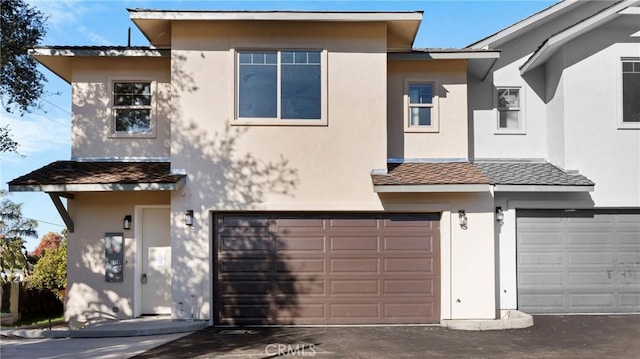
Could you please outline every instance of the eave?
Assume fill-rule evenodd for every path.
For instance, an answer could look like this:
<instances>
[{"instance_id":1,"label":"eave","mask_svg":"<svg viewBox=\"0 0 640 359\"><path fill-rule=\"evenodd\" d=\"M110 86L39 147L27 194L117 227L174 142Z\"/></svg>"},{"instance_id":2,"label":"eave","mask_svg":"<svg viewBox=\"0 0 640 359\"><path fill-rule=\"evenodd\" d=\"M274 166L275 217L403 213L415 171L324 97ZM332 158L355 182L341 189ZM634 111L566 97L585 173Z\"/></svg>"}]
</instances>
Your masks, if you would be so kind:
<instances>
[{"instance_id":1,"label":"eave","mask_svg":"<svg viewBox=\"0 0 640 359\"><path fill-rule=\"evenodd\" d=\"M74 58L89 57L115 57L120 58L125 57L129 58L170 57L170 50L145 47L135 47L77 46L63 47L65 46L54 46L52 47L40 47L29 49L28 54L37 61L49 70L67 82L71 84L72 76L72 62Z\"/></svg>"},{"instance_id":2,"label":"eave","mask_svg":"<svg viewBox=\"0 0 640 359\"><path fill-rule=\"evenodd\" d=\"M593 185L589 186L584 185L582 186L560 185L516 185L500 184L496 184L494 188L494 192L593 192L595 188Z\"/></svg>"},{"instance_id":3,"label":"eave","mask_svg":"<svg viewBox=\"0 0 640 359\"><path fill-rule=\"evenodd\" d=\"M422 20L422 11L394 12L340 12L318 11L191 11L169 10L128 9L131 19L153 46L171 46L171 22L176 21L285 21L308 22L383 22L388 24L388 48L395 50L410 49Z\"/></svg>"},{"instance_id":4,"label":"eave","mask_svg":"<svg viewBox=\"0 0 640 359\"><path fill-rule=\"evenodd\" d=\"M129 191L170 191L177 190L184 186L186 180L186 176L174 183L143 183L121 184L60 184L38 185L9 185L9 192L15 192L95 192Z\"/></svg>"},{"instance_id":5,"label":"eave","mask_svg":"<svg viewBox=\"0 0 640 359\"><path fill-rule=\"evenodd\" d=\"M437 193L470 192L490 192L490 184L433 184L429 185L425 185L374 185L373 188L375 193Z\"/></svg>"},{"instance_id":6,"label":"eave","mask_svg":"<svg viewBox=\"0 0 640 359\"><path fill-rule=\"evenodd\" d=\"M520 73L523 75L529 71L538 67L543 64L549 59L564 45L570 41L601 25L610 21L621 15L631 15L638 16L636 9L631 11L633 5L637 5L640 1L636 0L627 0L614 5L546 39L542 44L526 61L520 68Z\"/></svg>"}]
</instances>

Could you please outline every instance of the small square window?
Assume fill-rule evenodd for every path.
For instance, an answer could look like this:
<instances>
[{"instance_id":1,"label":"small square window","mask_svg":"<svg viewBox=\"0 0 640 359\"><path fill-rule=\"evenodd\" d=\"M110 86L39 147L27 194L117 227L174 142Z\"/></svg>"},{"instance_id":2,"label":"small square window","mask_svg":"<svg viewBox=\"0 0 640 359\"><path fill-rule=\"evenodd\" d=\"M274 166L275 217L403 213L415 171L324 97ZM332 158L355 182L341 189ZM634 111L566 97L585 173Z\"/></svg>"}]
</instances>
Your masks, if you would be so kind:
<instances>
[{"instance_id":1,"label":"small square window","mask_svg":"<svg viewBox=\"0 0 640 359\"><path fill-rule=\"evenodd\" d=\"M435 94L435 83L427 81L410 80L406 82L406 96L405 111L406 115L405 122L405 130L412 132L437 132L436 101L437 97Z\"/></svg>"},{"instance_id":2,"label":"small square window","mask_svg":"<svg viewBox=\"0 0 640 359\"><path fill-rule=\"evenodd\" d=\"M114 121L113 130L115 134L151 134L152 130L152 105L151 82L113 82L113 105Z\"/></svg>"}]
</instances>

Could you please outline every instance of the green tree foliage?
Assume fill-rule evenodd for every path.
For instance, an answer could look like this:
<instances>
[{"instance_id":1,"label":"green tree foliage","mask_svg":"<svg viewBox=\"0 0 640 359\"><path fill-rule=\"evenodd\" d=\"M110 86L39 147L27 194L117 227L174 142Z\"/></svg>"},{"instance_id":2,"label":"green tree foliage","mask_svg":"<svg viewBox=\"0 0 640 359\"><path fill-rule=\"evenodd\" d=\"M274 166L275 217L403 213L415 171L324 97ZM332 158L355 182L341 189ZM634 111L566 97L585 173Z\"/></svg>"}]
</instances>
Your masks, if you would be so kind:
<instances>
[{"instance_id":1,"label":"green tree foliage","mask_svg":"<svg viewBox=\"0 0 640 359\"><path fill-rule=\"evenodd\" d=\"M37 238L36 228L38 224L37 221L23 218L21 211L21 204L17 204L8 199L6 191L0 191L0 272L4 273L1 277L3 282L13 281L17 274L16 270L20 270L26 275L28 274L26 250L24 244L24 238L32 237Z\"/></svg>"},{"instance_id":2,"label":"green tree foliage","mask_svg":"<svg viewBox=\"0 0 640 359\"><path fill-rule=\"evenodd\" d=\"M18 143L11 138L10 131L7 125L4 127L0 127L0 153L4 153L11 152L17 153Z\"/></svg>"},{"instance_id":3,"label":"green tree foliage","mask_svg":"<svg viewBox=\"0 0 640 359\"><path fill-rule=\"evenodd\" d=\"M46 79L43 74L38 71L36 61L28 55L28 49L33 48L43 39L46 33L45 17L43 13L23 0L0 0L1 25L0 29L1 45L0 91L3 105L8 112L13 112L16 108L23 114L39 106L39 99L43 95Z\"/></svg>"},{"instance_id":4,"label":"green tree foliage","mask_svg":"<svg viewBox=\"0 0 640 359\"><path fill-rule=\"evenodd\" d=\"M29 278L29 286L35 288L50 290L63 302L67 283L67 242L66 235L57 247L52 247L44 250L44 254L35 265L33 272Z\"/></svg>"}]
</instances>

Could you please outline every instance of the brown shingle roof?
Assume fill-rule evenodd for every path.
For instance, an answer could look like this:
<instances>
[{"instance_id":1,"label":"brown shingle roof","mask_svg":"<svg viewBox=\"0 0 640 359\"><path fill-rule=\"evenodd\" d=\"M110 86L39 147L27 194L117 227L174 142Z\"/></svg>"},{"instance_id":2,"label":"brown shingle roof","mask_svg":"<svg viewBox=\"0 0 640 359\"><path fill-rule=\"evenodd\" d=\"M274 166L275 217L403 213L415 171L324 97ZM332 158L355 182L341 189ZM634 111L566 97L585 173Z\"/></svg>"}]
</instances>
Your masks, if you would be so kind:
<instances>
[{"instance_id":1,"label":"brown shingle roof","mask_svg":"<svg viewBox=\"0 0 640 359\"><path fill-rule=\"evenodd\" d=\"M56 161L32 172L8 182L9 186L50 185L91 184L129 184L152 183L177 183L185 175L171 174L170 162L88 162L66 161Z\"/></svg>"},{"instance_id":2,"label":"brown shingle roof","mask_svg":"<svg viewBox=\"0 0 640 359\"><path fill-rule=\"evenodd\" d=\"M452 184L490 184L490 180L476 167L472 163L466 162L437 162L433 163L412 163L388 164L388 174L384 175L376 174L372 174L373 185L429 185Z\"/></svg>"}]
</instances>

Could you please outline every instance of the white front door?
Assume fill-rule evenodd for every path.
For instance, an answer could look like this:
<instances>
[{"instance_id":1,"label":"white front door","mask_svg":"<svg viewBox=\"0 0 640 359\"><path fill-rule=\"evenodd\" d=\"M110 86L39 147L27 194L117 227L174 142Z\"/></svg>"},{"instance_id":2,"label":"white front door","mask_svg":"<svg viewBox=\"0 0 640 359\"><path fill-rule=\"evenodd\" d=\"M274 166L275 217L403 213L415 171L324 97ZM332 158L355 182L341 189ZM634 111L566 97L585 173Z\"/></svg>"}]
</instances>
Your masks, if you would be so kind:
<instances>
[{"instance_id":1,"label":"white front door","mask_svg":"<svg viewBox=\"0 0 640 359\"><path fill-rule=\"evenodd\" d=\"M146 208L142 210L142 274L140 279L142 288L141 294L142 296L142 314L171 314L171 271L170 210L167 208Z\"/></svg>"}]
</instances>

